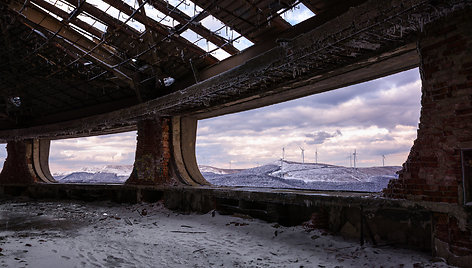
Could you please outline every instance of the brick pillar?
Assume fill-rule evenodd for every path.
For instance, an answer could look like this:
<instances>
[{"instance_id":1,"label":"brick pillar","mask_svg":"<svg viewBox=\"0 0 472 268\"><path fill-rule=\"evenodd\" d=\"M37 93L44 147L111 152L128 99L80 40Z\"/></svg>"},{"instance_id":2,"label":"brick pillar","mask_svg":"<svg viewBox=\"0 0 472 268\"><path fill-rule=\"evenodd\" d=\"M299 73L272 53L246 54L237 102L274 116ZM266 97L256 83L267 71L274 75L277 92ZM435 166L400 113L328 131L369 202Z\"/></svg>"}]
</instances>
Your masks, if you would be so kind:
<instances>
[{"instance_id":1,"label":"brick pillar","mask_svg":"<svg viewBox=\"0 0 472 268\"><path fill-rule=\"evenodd\" d=\"M170 128L171 122L170 118L161 118L154 120L143 120L138 123L138 130L136 154L132 173L126 183L127 184L156 185L172 185L179 184L179 182L176 178L173 166L173 159L171 159L171 130Z\"/></svg>"},{"instance_id":2,"label":"brick pillar","mask_svg":"<svg viewBox=\"0 0 472 268\"><path fill-rule=\"evenodd\" d=\"M408 158L400 172L398 180L392 180L384 191L386 197L440 202L457 203L462 203L462 182L460 148L472 148L472 17L469 9L444 19L432 25L427 25L419 40L418 47L420 55L420 69L422 81L422 105L420 121L417 137L411 150Z\"/></svg>"},{"instance_id":3,"label":"brick pillar","mask_svg":"<svg viewBox=\"0 0 472 268\"><path fill-rule=\"evenodd\" d=\"M33 170L33 140L26 140L24 141L9 141L7 144L7 157L4 164L3 168L0 174L0 184L29 184L41 181L40 180Z\"/></svg>"},{"instance_id":4,"label":"brick pillar","mask_svg":"<svg viewBox=\"0 0 472 268\"><path fill-rule=\"evenodd\" d=\"M422 107L418 134L407 160L404 164L397 180L392 180L384 191L386 197L449 203L463 205L463 187L460 150L464 148L472 148L472 22L471 9L457 13L431 25L427 25L418 43L418 48L420 55L420 67L422 82ZM443 257L451 264L463 267L470 267L472 259L472 214L465 209L462 214L453 213L451 209L451 213L436 213L432 214L433 248L434 255ZM461 206L457 206L457 210L461 210Z\"/></svg>"}]
</instances>

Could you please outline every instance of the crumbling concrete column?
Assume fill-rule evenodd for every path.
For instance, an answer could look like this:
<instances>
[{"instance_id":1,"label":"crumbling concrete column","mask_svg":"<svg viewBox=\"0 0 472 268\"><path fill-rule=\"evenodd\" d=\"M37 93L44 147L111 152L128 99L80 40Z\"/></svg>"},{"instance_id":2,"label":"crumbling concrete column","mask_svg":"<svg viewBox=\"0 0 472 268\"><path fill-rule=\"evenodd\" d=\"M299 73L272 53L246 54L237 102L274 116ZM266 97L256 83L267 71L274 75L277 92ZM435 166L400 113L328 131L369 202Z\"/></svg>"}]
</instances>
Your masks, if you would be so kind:
<instances>
[{"instance_id":1,"label":"crumbling concrete column","mask_svg":"<svg viewBox=\"0 0 472 268\"><path fill-rule=\"evenodd\" d=\"M181 184L174 171L171 154L171 119L162 117L154 120L144 120L139 122L138 125L137 145L134 165L132 173L126 183L127 184L156 185L172 185Z\"/></svg>"},{"instance_id":2,"label":"crumbling concrete column","mask_svg":"<svg viewBox=\"0 0 472 268\"><path fill-rule=\"evenodd\" d=\"M33 166L33 140L27 140L23 141L9 141L7 144L7 157L4 164L3 168L0 174L0 184L29 184L39 182L41 181L34 171Z\"/></svg>"},{"instance_id":3,"label":"crumbling concrete column","mask_svg":"<svg viewBox=\"0 0 472 268\"><path fill-rule=\"evenodd\" d=\"M472 215L469 210L463 210L464 195L461 159L461 149L472 149L472 18L470 9L445 18L431 25L426 25L418 44L418 50L421 58L420 67L422 82L422 105L420 121L417 137L407 160L404 164L397 180L392 180L384 191L387 197L413 200L451 203L450 207L461 213L446 212L433 214L431 219L433 232L432 239L433 254L443 257L451 264L468 268L472 262Z\"/></svg>"}]
</instances>

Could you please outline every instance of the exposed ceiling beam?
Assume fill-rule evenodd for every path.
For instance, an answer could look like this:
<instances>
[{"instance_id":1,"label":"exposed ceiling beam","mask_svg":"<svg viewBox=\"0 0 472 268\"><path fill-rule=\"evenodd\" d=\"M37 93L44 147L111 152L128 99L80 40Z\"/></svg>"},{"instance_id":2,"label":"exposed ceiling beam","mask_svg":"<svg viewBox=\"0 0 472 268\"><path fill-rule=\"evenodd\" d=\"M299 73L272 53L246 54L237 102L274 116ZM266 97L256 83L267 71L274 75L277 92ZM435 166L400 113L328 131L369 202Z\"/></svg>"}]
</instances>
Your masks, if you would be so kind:
<instances>
[{"instance_id":1,"label":"exposed ceiling beam","mask_svg":"<svg viewBox=\"0 0 472 268\"><path fill-rule=\"evenodd\" d=\"M77 16L70 16L70 14L44 0L35 0L31 2L39 6L63 19L64 22L70 22L85 30L98 38L100 38L103 34L103 32L96 28L84 22L79 19L77 19Z\"/></svg>"},{"instance_id":2,"label":"exposed ceiling beam","mask_svg":"<svg viewBox=\"0 0 472 268\"><path fill-rule=\"evenodd\" d=\"M70 45L74 47L81 52L80 56L89 57L92 61L115 74L119 78L126 82L127 84L132 85L132 80L129 73L128 75L124 69L120 70L111 66L117 62L112 60L116 56L113 52L108 50L102 46L97 46L97 44L86 38L81 34L70 28L70 26L59 21L44 12L33 7L22 9L21 16L22 15L33 23L69 41ZM20 4L13 0L9 7L18 12L23 8ZM29 27L35 28L29 24L25 24ZM55 75L56 73L50 74Z\"/></svg>"},{"instance_id":3,"label":"exposed ceiling beam","mask_svg":"<svg viewBox=\"0 0 472 268\"><path fill-rule=\"evenodd\" d=\"M219 61L211 55L209 55L199 47L180 36L173 33L170 29L165 27L157 22L146 16L138 12L135 12L135 9L127 4L120 0L105 0L103 1L119 10L130 17L134 13L134 19L139 22L148 27L152 30L164 36L163 40L161 42L165 39L171 40L175 40L179 45L186 47L198 55L203 56L209 59L211 63L216 63Z\"/></svg>"},{"instance_id":4,"label":"exposed ceiling beam","mask_svg":"<svg viewBox=\"0 0 472 268\"><path fill-rule=\"evenodd\" d=\"M209 41L220 47L231 55L237 54L240 51L234 47L229 41L221 37L204 27L193 18L190 17L173 6L161 0L151 0L150 3L153 7L177 21L182 25L184 25L188 28L200 35ZM185 28L179 29L179 33L185 31Z\"/></svg>"}]
</instances>

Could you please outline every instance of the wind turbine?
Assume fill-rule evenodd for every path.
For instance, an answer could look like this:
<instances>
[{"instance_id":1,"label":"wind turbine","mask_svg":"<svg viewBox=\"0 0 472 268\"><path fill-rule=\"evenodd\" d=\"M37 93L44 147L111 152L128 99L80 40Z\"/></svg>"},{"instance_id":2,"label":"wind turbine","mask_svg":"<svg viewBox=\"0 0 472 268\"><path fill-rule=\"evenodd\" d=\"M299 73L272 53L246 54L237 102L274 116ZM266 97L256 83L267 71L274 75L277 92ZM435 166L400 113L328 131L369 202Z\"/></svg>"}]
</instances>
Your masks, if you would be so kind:
<instances>
[{"instance_id":1,"label":"wind turbine","mask_svg":"<svg viewBox=\"0 0 472 268\"><path fill-rule=\"evenodd\" d=\"M382 160L383 168L385 165L385 157L386 159L385 155L382 155Z\"/></svg>"},{"instance_id":2,"label":"wind turbine","mask_svg":"<svg viewBox=\"0 0 472 268\"><path fill-rule=\"evenodd\" d=\"M282 150L281 166L280 171L282 179L284 177L283 170L283 165L285 153L285 147L283 147Z\"/></svg>"},{"instance_id":3,"label":"wind turbine","mask_svg":"<svg viewBox=\"0 0 472 268\"><path fill-rule=\"evenodd\" d=\"M299 147L301 151L302 159L302 163L304 163L304 153L305 149L300 146Z\"/></svg>"},{"instance_id":4,"label":"wind turbine","mask_svg":"<svg viewBox=\"0 0 472 268\"><path fill-rule=\"evenodd\" d=\"M318 162L318 156L317 147L314 149L316 149L315 154L315 164L319 163Z\"/></svg>"},{"instance_id":5,"label":"wind turbine","mask_svg":"<svg viewBox=\"0 0 472 268\"><path fill-rule=\"evenodd\" d=\"M355 148L353 155L354 164L354 168L356 168L357 153Z\"/></svg>"}]
</instances>

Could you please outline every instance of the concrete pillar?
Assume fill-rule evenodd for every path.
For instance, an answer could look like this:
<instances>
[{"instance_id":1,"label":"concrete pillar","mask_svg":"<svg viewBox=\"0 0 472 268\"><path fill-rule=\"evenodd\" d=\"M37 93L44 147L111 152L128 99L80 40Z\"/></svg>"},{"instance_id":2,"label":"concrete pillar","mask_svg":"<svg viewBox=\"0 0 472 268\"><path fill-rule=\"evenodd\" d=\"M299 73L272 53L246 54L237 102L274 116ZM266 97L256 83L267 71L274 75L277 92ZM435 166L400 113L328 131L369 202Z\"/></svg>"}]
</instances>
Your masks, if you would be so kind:
<instances>
[{"instance_id":1,"label":"concrete pillar","mask_svg":"<svg viewBox=\"0 0 472 268\"><path fill-rule=\"evenodd\" d=\"M420 54L420 69L422 81L422 107L418 134L407 160L404 164L397 180L392 180L384 191L386 197L407 199L421 201L444 202L458 205L456 209L460 211L464 202L464 194L461 159L461 149L472 149L472 21L471 10L465 10L449 16L438 22L431 25L426 25L418 43L418 50ZM467 267L472 263L472 214L466 210L460 214L446 213L436 213L432 215L433 245L433 254L446 258L450 264Z\"/></svg>"},{"instance_id":2,"label":"concrete pillar","mask_svg":"<svg viewBox=\"0 0 472 268\"><path fill-rule=\"evenodd\" d=\"M5 161L4 166L0 175L0 184L28 184L40 182L56 182L50 173L49 168L48 161L50 145L50 140L43 140L33 139L35 140L9 141L7 144L7 157Z\"/></svg>"},{"instance_id":3,"label":"concrete pillar","mask_svg":"<svg viewBox=\"0 0 472 268\"><path fill-rule=\"evenodd\" d=\"M39 182L41 181L34 171L33 168L33 140L27 140L23 141L9 141L7 144L7 157L4 164L3 168L0 174L0 184L29 184Z\"/></svg>"},{"instance_id":4,"label":"concrete pillar","mask_svg":"<svg viewBox=\"0 0 472 268\"><path fill-rule=\"evenodd\" d=\"M154 119L156 120L143 120L138 123L138 129L137 146L133 171L126 183L127 184L150 185L207 185L208 183L203 177L198 169L195 154L195 147L197 123L196 119L187 117L183 118L179 117L165 118Z\"/></svg>"},{"instance_id":5,"label":"concrete pillar","mask_svg":"<svg viewBox=\"0 0 472 268\"><path fill-rule=\"evenodd\" d=\"M144 120L139 122L138 125L137 145L134 165L132 173L126 183L127 184L158 185L171 185L180 184L180 181L176 177L172 166L171 151L171 122L170 118L161 118L153 120Z\"/></svg>"}]
</instances>

